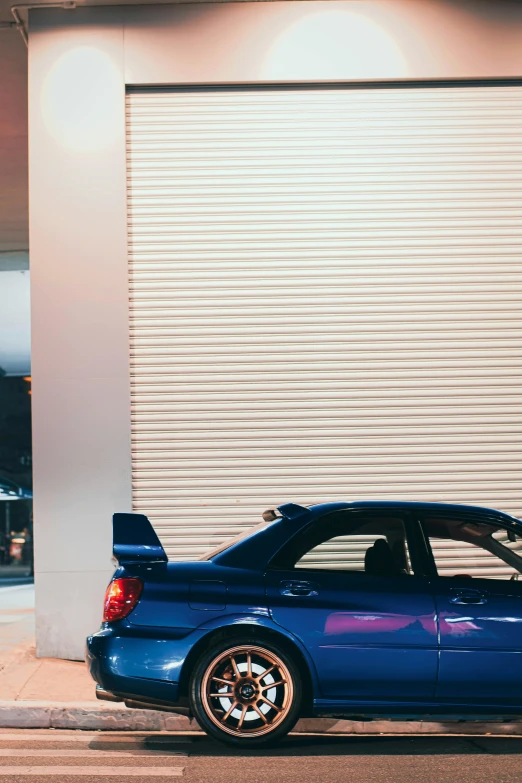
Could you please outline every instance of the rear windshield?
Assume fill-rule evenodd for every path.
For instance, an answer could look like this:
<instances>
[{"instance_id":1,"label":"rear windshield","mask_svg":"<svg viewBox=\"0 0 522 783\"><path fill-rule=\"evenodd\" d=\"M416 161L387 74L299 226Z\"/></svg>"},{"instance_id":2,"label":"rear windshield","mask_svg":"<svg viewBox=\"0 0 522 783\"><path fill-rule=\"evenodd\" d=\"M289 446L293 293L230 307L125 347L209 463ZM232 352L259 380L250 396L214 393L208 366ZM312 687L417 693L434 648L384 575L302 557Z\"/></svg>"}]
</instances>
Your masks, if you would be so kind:
<instances>
[{"instance_id":1,"label":"rear windshield","mask_svg":"<svg viewBox=\"0 0 522 783\"><path fill-rule=\"evenodd\" d=\"M199 558L200 561L207 561L213 559L214 557L235 545L239 542L271 526L274 522L279 521L280 517L269 522L263 521L257 525L248 527L247 529L235 536L227 539L221 544Z\"/></svg>"}]
</instances>

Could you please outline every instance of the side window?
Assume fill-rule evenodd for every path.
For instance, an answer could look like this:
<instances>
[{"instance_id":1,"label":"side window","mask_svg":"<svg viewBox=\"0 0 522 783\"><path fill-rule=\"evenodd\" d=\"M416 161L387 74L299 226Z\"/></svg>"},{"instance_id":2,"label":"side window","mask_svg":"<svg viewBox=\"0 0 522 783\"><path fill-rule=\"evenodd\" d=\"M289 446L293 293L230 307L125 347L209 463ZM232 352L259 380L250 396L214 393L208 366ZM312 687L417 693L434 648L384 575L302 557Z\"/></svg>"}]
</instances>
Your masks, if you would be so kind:
<instances>
[{"instance_id":1,"label":"side window","mask_svg":"<svg viewBox=\"0 0 522 783\"><path fill-rule=\"evenodd\" d=\"M318 535L309 537L308 546L303 546L295 552L296 558L291 565L296 569L321 569L350 572L358 572L376 576L397 576L408 575L412 573L405 528L403 520L388 517L378 518L361 517L353 514L346 514L333 525L318 525Z\"/></svg>"},{"instance_id":2,"label":"side window","mask_svg":"<svg viewBox=\"0 0 522 783\"><path fill-rule=\"evenodd\" d=\"M424 520L423 524L428 537L439 576L452 577L459 576L471 578L506 579L517 578L522 572L522 537L498 527L461 519L441 519L434 518Z\"/></svg>"}]
</instances>

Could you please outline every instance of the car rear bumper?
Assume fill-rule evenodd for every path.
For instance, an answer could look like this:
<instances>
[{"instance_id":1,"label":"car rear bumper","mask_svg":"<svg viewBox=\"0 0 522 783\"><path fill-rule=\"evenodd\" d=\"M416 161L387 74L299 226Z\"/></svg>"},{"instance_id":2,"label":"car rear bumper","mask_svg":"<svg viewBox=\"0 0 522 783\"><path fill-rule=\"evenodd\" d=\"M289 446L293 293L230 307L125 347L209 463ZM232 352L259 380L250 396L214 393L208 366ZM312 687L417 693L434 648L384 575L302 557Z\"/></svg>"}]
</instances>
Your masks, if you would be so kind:
<instances>
[{"instance_id":1,"label":"car rear bumper","mask_svg":"<svg viewBox=\"0 0 522 783\"><path fill-rule=\"evenodd\" d=\"M164 638L148 638L142 635L134 634L127 628L107 627L88 637L86 643L86 662L91 675L96 683L109 693L120 695L124 698L144 701L150 699L176 705L179 701L179 683L183 664L189 651L198 640L200 634L192 632L180 639Z\"/></svg>"}]
</instances>

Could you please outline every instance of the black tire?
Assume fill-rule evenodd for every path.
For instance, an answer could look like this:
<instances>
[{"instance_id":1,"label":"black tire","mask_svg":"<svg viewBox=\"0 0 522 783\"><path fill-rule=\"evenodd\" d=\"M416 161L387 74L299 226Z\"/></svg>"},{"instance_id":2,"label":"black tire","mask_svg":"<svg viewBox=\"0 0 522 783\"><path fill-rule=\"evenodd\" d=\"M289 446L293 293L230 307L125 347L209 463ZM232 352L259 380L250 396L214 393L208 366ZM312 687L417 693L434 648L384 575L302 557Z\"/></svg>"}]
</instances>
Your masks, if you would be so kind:
<instances>
[{"instance_id":1,"label":"black tire","mask_svg":"<svg viewBox=\"0 0 522 783\"><path fill-rule=\"evenodd\" d=\"M270 746L278 742L290 732L300 716L303 690L299 669L285 649L278 644L256 636L239 636L219 641L207 648L198 660L191 675L189 685L189 695L192 712L203 730L219 741L237 748L257 748Z\"/></svg>"}]
</instances>

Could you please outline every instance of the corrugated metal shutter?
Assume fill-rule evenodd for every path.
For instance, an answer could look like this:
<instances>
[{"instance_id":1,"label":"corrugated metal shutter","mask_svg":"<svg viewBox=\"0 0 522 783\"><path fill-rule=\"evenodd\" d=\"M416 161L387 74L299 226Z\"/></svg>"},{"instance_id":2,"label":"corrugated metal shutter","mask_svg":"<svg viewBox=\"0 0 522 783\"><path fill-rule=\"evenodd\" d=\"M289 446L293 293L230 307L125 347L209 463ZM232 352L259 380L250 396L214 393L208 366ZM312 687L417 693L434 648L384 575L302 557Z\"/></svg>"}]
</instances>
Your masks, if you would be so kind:
<instances>
[{"instance_id":1,"label":"corrugated metal shutter","mask_svg":"<svg viewBox=\"0 0 522 783\"><path fill-rule=\"evenodd\" d=\"M383 535L353 535L349 537L339 536L315 547L302 557L295 565L299 568L332 568L347 571L365 571L365 553L379 539L387 540Z\"/></svg>"},{"instance_id":2,"label":"corrugated metal shutter","mask_svg":"<svg viewBox=\"0 0 522 783\"><path fill-rule=\"evenodd\" d=\"M521 512L522 399L521 394L522 300L522 88L515 85L400 89L236 89L130 92L127 100L132 406L133 493L135 510L149 514L171 557L191 558L259 520L262 511L286 500L306 504L324 500L370 498L441 500L493 506L515 514Z\"/></svg>"}]
</instances>

